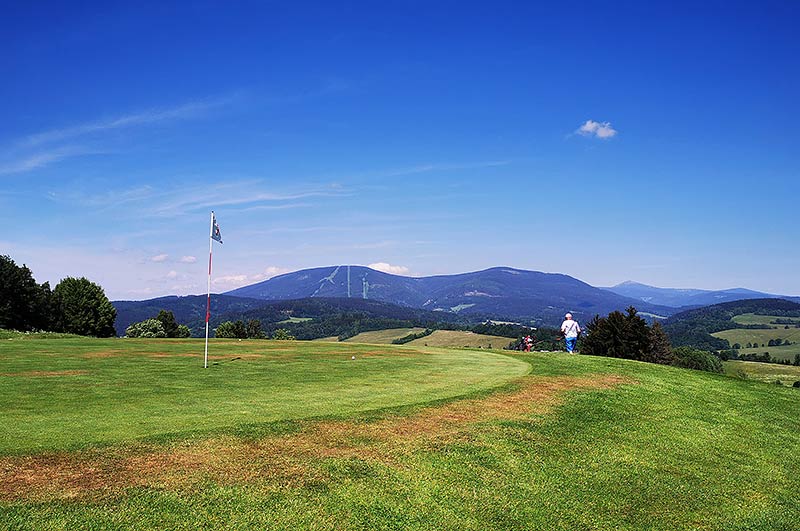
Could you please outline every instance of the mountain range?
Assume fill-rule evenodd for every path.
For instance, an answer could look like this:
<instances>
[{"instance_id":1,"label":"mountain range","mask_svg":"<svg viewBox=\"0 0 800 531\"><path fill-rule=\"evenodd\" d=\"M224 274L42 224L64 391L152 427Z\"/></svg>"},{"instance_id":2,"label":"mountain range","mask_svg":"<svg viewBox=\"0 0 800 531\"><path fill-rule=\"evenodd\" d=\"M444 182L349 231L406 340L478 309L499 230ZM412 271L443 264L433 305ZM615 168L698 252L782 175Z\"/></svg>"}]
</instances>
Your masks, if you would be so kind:
<instances>
[{"instance_id":1,"label":"mountain range","mask_svg":"<svg viewBox=\"0 0 800 531\"><path fill-rule=\"evenodd\" d=\"M291 308L272 304L279 301L327 300L342 299L341 303L325 303L320 308L335 308L334 312L365 312L373 318L411 319L400 310L406 308L424 312L413 317L416 322L429 321L437 314L441 322L479 322L487 319L512 321L535 326L557 326L569 311L582 323L595 316L634 306L648 319L665 318L685 309L734 300L780 297L744 289L712 290L659 288L634 282L627 282L608 288L595 287L567 275L500 267L461 274L413 277L390 274L362 266L341 265L307 269L280 275L264 281L212 296L212 325L221 321L254 317L270 322L292 316L315 317L307 304L298 303L299 313ZM130 323L155 316L161 309L173 311L178 321L189 324L195 334L204 321L206 296L164 297L142 301L114 301L118 314L116 327L120 335ZM391 307L357 304L358 299L397 307ZM782 297L799 303L799 297Z\"/></svg>"},{"instance_id":2,"label":"mountain range","mask_svg":"<svg viewBox=\"0 0 800 531\"><path fill-rule=\"evenodd\" d=\"M648 303L675 308L688 307L699 307L738 300L755 299L778 298L796 302L800 302L800 297L794 297L765 293L742 288L718 290L664 288L655 287L631 281L627 281L612 287L602 288L614 293Z\"/></svg>"},{"instance_id":3,"label":"mountain range","mask_svg":"<svg viewBox=\"0 0 800 531\"><path fill-rule=\"evenodd\" d=\"M496 267L480 271L460 274L423 277L410 277L390 274L361 266L329 266L284 274L259 283L229 291L225 295L267 300L283 300L313 297L343 297L372 299L408 307L440 312L511 319L536 324L559 324L567 312L572 312L577 318L586 320L597 314L605 314L634 304L642 313L665 317L675 312L674 308L634 299L595 287L567 275L523 270L507 267Z\"/></svg>"}]
</instances>

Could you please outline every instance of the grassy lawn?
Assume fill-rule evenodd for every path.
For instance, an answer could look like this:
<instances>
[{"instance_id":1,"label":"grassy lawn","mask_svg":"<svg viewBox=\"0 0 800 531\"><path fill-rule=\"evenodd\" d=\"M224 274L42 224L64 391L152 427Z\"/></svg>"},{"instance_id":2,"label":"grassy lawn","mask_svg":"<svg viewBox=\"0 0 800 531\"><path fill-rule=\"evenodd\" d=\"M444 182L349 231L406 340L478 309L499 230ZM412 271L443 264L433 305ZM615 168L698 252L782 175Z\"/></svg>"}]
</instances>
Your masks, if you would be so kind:
<instances>
[{"instance_id":1,"label":"grassy lawn","mask_svg":"<svg viewBox=\"0 0 800 531\"><path fill-rule=\"evenodd\" d=\"M0 530L271 529L367 530L376 529L467 530L796 530L800 512L800 435L799 390L723 376L615 359L536 353L521 356L476 350L288 342L213 342L215 352L223 355L207 372L199 368L202 341L59 340L0 342L0 357L5 365L0 381L2 424L16 434L0 449ZM61 424L63 414L74 420Z\"/></svg>"},{"instance_id":2,"label":"grassy lawn","mask_svg":"<svg viewBox=\"0 0 800 531\"><path fill-rule=\"evenodd\" d=\"M299 342L217 340L210 342L210 369L202 369L203 342L198 340L65 339L55 340L25 340L6 340L0 343L0 359L4 360L0 380L0 425L5 427L0 443L0 454L71 449L89 445L112 444L128 440L194 432L209 433L247 424L262 424L291 419L343 415L458 396L500 385L527 372L528 364L496 354L462 353L404 348L389 350L357 345Z\"/></svg>"}]
</instances>

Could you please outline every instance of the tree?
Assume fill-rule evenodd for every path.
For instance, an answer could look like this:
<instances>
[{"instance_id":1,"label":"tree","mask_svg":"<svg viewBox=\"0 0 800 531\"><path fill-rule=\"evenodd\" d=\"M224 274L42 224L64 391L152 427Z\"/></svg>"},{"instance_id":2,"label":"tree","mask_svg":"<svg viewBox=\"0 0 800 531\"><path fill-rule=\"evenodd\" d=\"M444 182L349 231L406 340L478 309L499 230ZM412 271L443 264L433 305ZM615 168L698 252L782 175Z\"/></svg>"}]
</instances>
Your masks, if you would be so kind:
<instances>
[{"instance_id":1,"label":"tree","mask_svg":"<svg viewBox=\"0 0 800 531\"><path fill-rule=\"evenodd\" d=\"M709 352L699 350L688 347L679 347L673 350L676 358L674 365L679 367L718 373L723 373L722 362L715 356Z\"/></svg>"},{"instance_id":2,"label":"tree","mask_svg":"<svg viewBox=\"0 0 800 531\"><path fill-rule=\"evenodd\" d=\"M52 325L51 298L52 296L49 283L37 284L29 268L24 265L20 267L9 257L5 255L0 255L0 328L4 328L25 331L39 329L50 329Z\"/></svg>"},{"instance_id":3,"label":"tree","mask_svg":"<svg viewBox=\"0 0 800 531\"><path fill-rule=\"evenodd\" d=\"M114 323L116 318L116 310L108 299L100 286L83 277L77 278L67 277L60 282L53 291L54 330L57 331L97 337L110 337L115 335Z\"/></svg>"},{"instance_id":4,"label":"tree","mask_svg":"<svg viewBox=\"0 0 800 531\"><path fill-rule=\"evenodd\" d=\"M291 334L289 330L281 328L274 331L272 335L272 340L295 340L295 337Z\"/></svg>"},{"instance_id":5,"label":"tree","mask_svg":"<svg viewBox=\"0 0 800 531\"><path fill-rule=\"evenodd\" d=\"M177 337L178 329L178 324L176 320L172 311L160 310L158 314L155 319L159 321L163 326L166 337L172 338Z\"/></svg>"},{"instance_id":6,"label":"tree","mask_svg":"<svg viewBox=\"0 0 800 531\"><path fill-rule=\"evenodd\" d=\"M178 325L178 328L175 337L180 338L188 338L191 336L191 332L188 326L184 325Z\"/></svg>"},{"instance_id":7,"label":"tree","mask_svg":"<svg viewBox=\"0 0 800 531\"><path fill-rule=\"evenodd\" d=\"M247 322L246 327L246 337L249 339L264 339L265 335L261 328L261 324L260 320L256 319L252 319Z\"/></svg>"},{"instance_id":8,"label":"tree","mask_svg":"<svg viewBox=\"0 0 800 531\"><path fill-rule=\"evenodd\" d=\"M130 338L163 338L167 336L162 322L157 319L151 318L143 321L131 324L126 330L126 336Z\"/></svg>"},{"instance_id":9,"label":"tree","mask_svg":"<svg viewBox=\"0 0 800 531\"><path fill-rule=\"evenodd\" d=\"M665 348L668 341L662 343L663 338L659 337L658 352L652 351L651 338L652 331L644 320L638 316L635 308L629 307L625 314L618 311L611 312L607 317L603 318L596 316L587 325L587 335L581 347L581 353L586 354L640 360L647 360L651 358L668 358ZM662 331L655 334L661 335Z\"/></svg>"},{"instance_id":10,"label":"tree","mask_svg":"<svg viewBox=\"0 0 800 531\"><path fill-rule=\"evenodd\" d=\"M659 322L654 322L649 333L649 349L646 356L643 361L654 363L669 365L673 363L675 359L669 339L663 328Z\"/></svg>"},{"instance_id":11,"label":"tree","mask_svg":"<svg viewBox=\"0 0 800 531\"><path fill-rule=\"evenodd\" d=\"M236 322L228 321L219 324L215 331L215 337L220 338L232 338L245 339L247 336L246 328L244 324L241 320L234 321Z\"/></svg>"}]
</instances>

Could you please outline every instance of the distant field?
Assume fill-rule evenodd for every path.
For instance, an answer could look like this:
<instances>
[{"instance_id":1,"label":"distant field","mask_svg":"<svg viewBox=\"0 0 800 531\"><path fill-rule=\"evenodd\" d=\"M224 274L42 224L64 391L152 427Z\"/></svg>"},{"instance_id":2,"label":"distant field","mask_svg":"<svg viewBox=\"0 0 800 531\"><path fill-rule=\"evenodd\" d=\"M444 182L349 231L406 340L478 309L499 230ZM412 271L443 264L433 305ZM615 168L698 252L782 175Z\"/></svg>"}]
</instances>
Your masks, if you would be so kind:
<instances>
[{"instance_id":1,"label":"distant field","mask_svg":"<svg viewBox=\"0 0 800 531\"><path fill-rule=\"evenodd\" d=\"M790 319L796 322L800 323L800 318L789 318L777 316L762 315L758 315L751 313L734 316L732 319L736 323L744 325L752 325L756 324L761 325L766 325L778 329L776 328L784 329L785 325L776 325L771 322L780 319ZM795 328L792 324L788 326Z\"/></svg>"},{"instance_id":2,"label":"distant field","mask_svg":"<svg viewBox=\"0 0 800 531\"><path fill-rule=\"evenodd\" d=\"M774 383L779 379L783 385L791 386L796 381L800 380L800 367L796 366L786 366L778 364L740 361L727 361L723 363L725 373L730 376L739 377L745 376L746 378L760 381L768 383Z\"/></svg>"},{"instance_id":3,"label":"distant field","mask_svg":"<svg viewBox=\"0 0 800 531\"><path fill-rule=\"evenodd\" d=\"M283 321L281 321L277 324L284 323L296 323L305 322L313 320L313 318L303 317L289 317L289 318Z\"/></svg>"},{"instance_id":4,"label":"distant field","mask_svg":"<svg viewBox=\"0 0 800 531\"><path fill-rule=\"evenodd\" d=\"M388 329L376 331L364 332L348 339L344 342L357 343L388 344L391 344L393 340L401 338L410 334L424 332L426 328L398 328L394 329Z\"/></svg>"},{"instance_id":5,"label":"distant field","mask_svg":"<svg viewBox=\"0 0 800 531\"><path fill-rule=\"evenodd\" d=\"M502 349L508 345L514 339L505 337L477 334L473 332L467 331L436 330L430 335L410 342L408 345L422 346L451 347L476 347L498 349Z\"/></svg>"},{"instance_id":6,"label":"distant field","mask_svg":"<svg viewBox=\"0 0 800 531\"><path fill-rule=\"evenodd\" d=\"M739 349L740 354L761 354L768 351L773 358L793 360L795 355L800 353L800 329L779 327L771 329L733 329L714 333L713 336L728 340L731 345L738 343L744 347L748 343L758 343L758 347ZM792 345L768 346L768 342L773 339L791 340Z\"/></svg>"}]
</instances>

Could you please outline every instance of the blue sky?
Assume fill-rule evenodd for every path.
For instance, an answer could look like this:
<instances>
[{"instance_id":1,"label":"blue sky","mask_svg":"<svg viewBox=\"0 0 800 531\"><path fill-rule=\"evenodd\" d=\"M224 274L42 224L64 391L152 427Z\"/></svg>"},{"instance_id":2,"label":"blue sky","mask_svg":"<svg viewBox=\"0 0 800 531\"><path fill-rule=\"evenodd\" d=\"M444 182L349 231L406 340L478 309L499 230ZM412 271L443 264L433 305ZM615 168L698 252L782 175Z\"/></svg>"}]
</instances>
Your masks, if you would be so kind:
<instances>
[{"instance_id":1,"label":"blue sky","mask_svg":"<svg viewBox=\"0 0 800 531\"><path fill-rule=\"evenodd\" d=\"M800 10L796 2L711 3L577 2L194 2L190 4L25 3L6 9L0 23L0 210L0 252L30 267L39 282L83 275L101 285L112 300L205 293L210 209L216 211L225 244L214 244L213 292L221 292L291 270L335 264L361 264L409 275L460 273L498 265L569 274L594 285L611 285L629 279L663 287L742 288L800 295L800 247L796 235L800 169L800 38L795 36Z\"/></svg>"}]
</instances>

